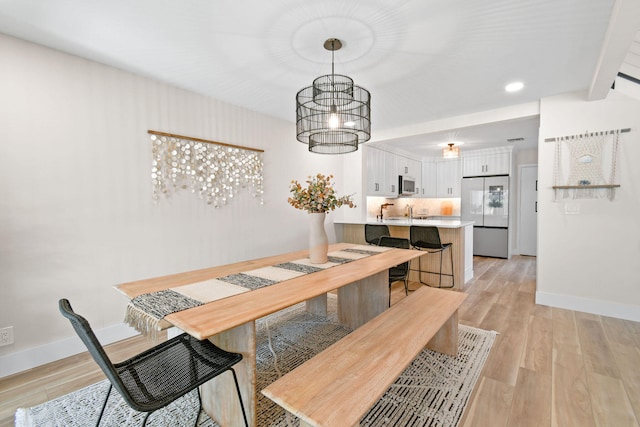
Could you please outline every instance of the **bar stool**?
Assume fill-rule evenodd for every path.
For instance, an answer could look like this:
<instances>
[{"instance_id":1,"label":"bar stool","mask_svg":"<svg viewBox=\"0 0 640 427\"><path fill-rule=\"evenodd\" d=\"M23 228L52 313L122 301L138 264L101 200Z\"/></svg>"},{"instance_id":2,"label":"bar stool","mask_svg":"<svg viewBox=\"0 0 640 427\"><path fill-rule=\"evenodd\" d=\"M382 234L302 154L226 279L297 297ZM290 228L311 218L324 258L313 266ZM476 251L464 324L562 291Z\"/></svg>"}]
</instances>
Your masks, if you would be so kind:
<instances>
[{"instance_id":1,"label":"bar stool","mask_svg":"<svg viewBox=\"0 0 640 427\"><path fill-rule=\"evenodd\" d=\"M389 269L389 308L391 305L391 287L394 282L399 281L403 281L406 295L408 296L409 289L408 288L408 283L409 263L408 261ZM382 236L379 241L379 246L399 248L402 249L410 249L410 244L408 239L395 237Z\"/></svg>"},{"instance_id":2,"label":"bar stool","mask_svg":"<svg viewBox=\"0 0 640 427\"><path fill-rule=\"evenodd\" d=\"M384 236L390 236L390 234L388 226L384 224L365 224L365 240L368 244L373 245L379 245L380 238Z\"/></svg>"},{"instance_id":3,"label":"bar stool","mask_svg":"<svg viewBox=\"0 0 640 427\"><path fill-rule=\"evenodd\" d=\"M419 270L412 269L411 271L418 271L420 283L431 286L422 281L422 273L430 273L439 275L439 283L438 287L442 289L442 276L452 276L452 285L445 288L450 288L454 287L455 283L453 272L453 254L452 243L442 243L440 237L439 232L437 227L429 226L410 226L410 243L413 248L431 253L440 253L440 271L432 271L422 270L421 262L422 257L419 258ZM443 252L449 248L451 263L452 274L442 273Z\"/></svg>"}]
</instances>

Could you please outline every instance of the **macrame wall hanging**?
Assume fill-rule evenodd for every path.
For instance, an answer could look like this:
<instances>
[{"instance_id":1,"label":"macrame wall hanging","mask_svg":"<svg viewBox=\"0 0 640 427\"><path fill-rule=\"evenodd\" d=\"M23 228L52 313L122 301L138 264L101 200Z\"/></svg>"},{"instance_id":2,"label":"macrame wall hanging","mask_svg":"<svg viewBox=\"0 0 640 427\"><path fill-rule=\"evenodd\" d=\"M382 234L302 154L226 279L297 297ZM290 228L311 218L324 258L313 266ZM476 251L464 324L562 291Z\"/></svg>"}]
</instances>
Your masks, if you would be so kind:
<instances>
[{"instance_id":1,"label":"macrame wall hanging","mask_svg":"<svg viewBox=\"0 0 640 427\"><path fill-rule=\"evenodd\" d=\"M152 145L152 168L151 173L154 201L163 196L167 197L176 191L183 189L196 194L207 203L217 208L230 202L241 190L248 189L263 205L263 150L148 130Z\"/></svg>"},{"instance_id":2,"label":"macrame wall hanging","mask_svg":"<svg viewBox=\"0 0 640 427\"><path fill-rule=\"evenodd\" d=\"M613 201L615 195L615 189L621 186L617 183L616 169L618 145L620 133L629 132L630 128L620 130L608 131L545 139L545 142L555 142L554 183L555 200L568 199L608 198Z\"/></svg>"}]
</instances>

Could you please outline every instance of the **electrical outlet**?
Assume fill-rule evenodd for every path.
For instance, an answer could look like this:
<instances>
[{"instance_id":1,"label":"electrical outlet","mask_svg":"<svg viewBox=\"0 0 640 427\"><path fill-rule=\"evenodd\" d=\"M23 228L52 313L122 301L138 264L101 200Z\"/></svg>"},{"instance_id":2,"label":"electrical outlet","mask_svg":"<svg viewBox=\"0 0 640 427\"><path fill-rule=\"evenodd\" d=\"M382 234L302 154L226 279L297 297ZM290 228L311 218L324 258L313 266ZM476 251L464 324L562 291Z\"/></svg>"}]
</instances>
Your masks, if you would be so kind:
<instances>
[{"instance_id":1,"label":"electrical outlet","mask_svg":"<svg viewBox=\"0 0 640 427\"><path fill-rule=\"evenodd\" d=\"M565 214L570 215L576 215L580 214L580 204L576 203L566 203L565 206Z\"/></svg>"},{"instance_id":2,"label":"electrical outlet","mask_svg":"<svg viewBox=\"0 0 640 427\"><path fill-rule=\"evenodd\" d=\"M11 327L7 327L0 329L0 346L2 346L9 345L14 343L14 335L13 326L9 326Z\"/></svg>"}]
</instances>

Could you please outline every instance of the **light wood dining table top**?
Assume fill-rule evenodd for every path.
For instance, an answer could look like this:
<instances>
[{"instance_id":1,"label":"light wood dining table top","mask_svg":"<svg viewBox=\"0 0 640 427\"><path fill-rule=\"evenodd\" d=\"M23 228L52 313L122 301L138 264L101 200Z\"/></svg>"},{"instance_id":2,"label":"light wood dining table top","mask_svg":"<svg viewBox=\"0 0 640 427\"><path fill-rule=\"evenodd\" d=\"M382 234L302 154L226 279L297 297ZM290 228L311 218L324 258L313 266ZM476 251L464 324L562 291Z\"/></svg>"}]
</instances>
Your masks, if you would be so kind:
<instances>
[{"instance_id":1,"label":"light wood dining table top","mask_svg":"<svg viewBox=\"0 0 640 427\"><path fill-rule=\"evenodd\" d=\"M309 300L333 290L383 271L402 263L418 257L423 254L419 251L390 248L389 250L363 258L247 292L242 293L207 303L197 307L167 315L164 320L199 339L205 339L248 322L252 321L301 302ZM120 284L115 287L129 298L144 294L242 272L308 257L308 250L295 252L198 270ZM349 243L330 244L329 252L345 249L356 245Z\"/></svg>"}]
</instances>

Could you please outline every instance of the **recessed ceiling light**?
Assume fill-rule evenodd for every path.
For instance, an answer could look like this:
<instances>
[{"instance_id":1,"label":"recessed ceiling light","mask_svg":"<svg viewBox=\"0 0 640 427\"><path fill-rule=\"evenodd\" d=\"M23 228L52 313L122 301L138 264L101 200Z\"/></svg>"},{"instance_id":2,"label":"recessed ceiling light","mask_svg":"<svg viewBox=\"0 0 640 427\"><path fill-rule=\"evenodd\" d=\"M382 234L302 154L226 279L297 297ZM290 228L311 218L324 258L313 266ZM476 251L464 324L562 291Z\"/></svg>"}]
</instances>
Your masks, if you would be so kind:
<instances>
[{"instance_id":1,"label":"recessed ceiling light","mask_svg":"<svg viewBox=\"0 0 640 427\"><path fill-rule=\"evenodd\" d=\"M508 92L515 92L519 91L523 89L524 85L522 82L513 82L505 86L505 90Z\"/></svg>"}]
</instances>

